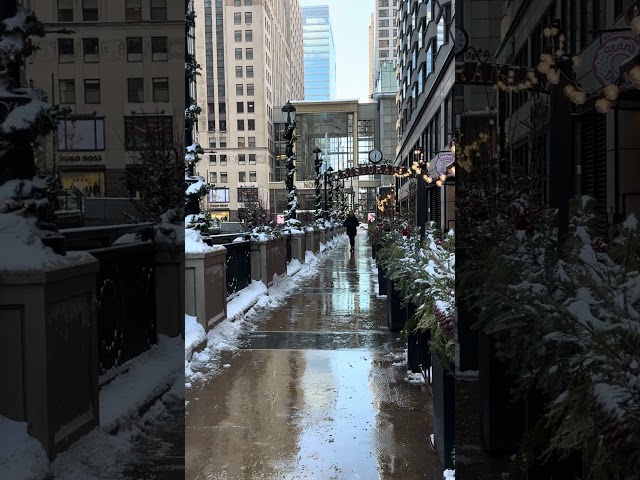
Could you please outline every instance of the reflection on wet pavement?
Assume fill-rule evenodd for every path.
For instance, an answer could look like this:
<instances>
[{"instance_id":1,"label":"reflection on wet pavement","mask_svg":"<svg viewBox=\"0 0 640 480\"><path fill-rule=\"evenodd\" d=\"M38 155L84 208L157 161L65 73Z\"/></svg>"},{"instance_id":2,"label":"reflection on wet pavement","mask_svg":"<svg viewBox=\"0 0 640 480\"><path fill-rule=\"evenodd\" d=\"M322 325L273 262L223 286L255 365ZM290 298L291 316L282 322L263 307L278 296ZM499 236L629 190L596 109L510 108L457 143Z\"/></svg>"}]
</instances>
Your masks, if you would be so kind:
<instances>
[{"instance_id":1,"label":"reflection on wet pavement","mask_svg":"<svg viewBox=\"0 0 640 480\"><path fill-rule=\"evenodd\" d=\"M223 353L220 363L230 365L207 383L189 390L186 423L186 478L195 480L224 479L429 479L440 469L437 457L429 447L428 438L432 432L431 401L427 387L404 383L405 369L396 364L403 356L404 342L386 329L384 300L376 298L371 277L370 252L363 234L357 237L356 256L350 257L347 242L334 250L320 268L318 275L294 291L286 303L274 311L266 310L257 330L243 335L241 350Z\"/></svg>"}]
</instances>

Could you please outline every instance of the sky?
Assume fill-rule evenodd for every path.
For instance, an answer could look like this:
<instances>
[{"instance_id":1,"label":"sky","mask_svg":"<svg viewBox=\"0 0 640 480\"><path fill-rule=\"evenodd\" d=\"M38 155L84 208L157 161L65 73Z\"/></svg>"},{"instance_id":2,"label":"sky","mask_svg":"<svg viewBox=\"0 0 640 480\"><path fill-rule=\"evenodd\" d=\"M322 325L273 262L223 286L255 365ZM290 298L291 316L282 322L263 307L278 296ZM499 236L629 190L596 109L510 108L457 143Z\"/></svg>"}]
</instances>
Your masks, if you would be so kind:
<instances>
[{"instance_id":1,"label":"sky","mask_svg":"<svg viewBox=\"0 0 640 480\"><path fill-rule=\"evenodd\" d=\"M358 99L363 102L369 101L369 83L368 76L369 62L368 29L370 17L374 7L374 0L299 0L300 6L328 5L336 53L336 99Z\"/></svg>"}]
</instances>

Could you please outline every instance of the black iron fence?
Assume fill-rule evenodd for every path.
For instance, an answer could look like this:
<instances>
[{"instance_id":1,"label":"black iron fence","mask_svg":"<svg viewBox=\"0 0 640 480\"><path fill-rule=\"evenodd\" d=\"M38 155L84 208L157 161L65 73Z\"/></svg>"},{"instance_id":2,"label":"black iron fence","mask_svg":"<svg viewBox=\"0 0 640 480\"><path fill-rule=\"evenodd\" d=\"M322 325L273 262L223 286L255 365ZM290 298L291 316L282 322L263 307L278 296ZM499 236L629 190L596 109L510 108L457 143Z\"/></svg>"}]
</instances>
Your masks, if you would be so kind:
<instances>
[{"instance_id":1,"label":"black iron fence","mask_svg":"<svg viewBox=\"0 0 640 480\"><path fill-rule=\"evenodd\" d=\"M247 240L238 242L223 244L227 250L226 257L227 279L227 295L228 297L247 287L251 282L250 242Z\"/></svg>"},{"instance_id":2,"label":"black iron fence","mask_svg":"<svg viewBox=\"0 0 640 480\"><path fill-rule=\"evenodd\" d=\"M99 362L99 374L103 375L117 368L151 348L157 341L155 278L155 246L151 243L138 243L88 251L100 261L100 270L97 276L96 298L97 302L97 327Z\"/></svg>"}]
</instances>

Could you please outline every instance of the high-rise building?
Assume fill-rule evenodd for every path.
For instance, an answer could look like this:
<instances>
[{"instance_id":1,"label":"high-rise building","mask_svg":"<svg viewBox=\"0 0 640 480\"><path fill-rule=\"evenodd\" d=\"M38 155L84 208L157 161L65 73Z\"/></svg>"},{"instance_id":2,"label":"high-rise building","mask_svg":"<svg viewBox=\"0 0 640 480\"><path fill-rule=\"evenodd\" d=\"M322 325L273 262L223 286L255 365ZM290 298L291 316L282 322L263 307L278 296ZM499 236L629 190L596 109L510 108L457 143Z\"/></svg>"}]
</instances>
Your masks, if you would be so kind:
<instances>
[{"instance_id":1,"label":"high-rise building","mask_svg":"<svg viewBox=\"0 0 640 480\"><path fill-rule=\"evenodd\" d=\"M330 18L329 8L326 4L316 6L302 6L304 61L304 78L305 100L327 100L334 99L336 95L336 57Z\"/></svg>"},{"instance_id":2,"label":"high-rise building","mask_svg":"<svg viewBox=\"0 0 640 480\"><path fill-rule=\"evenodd\" d=\"M203 70L197 86L198 103L202 110L198 126L198 141L205 151L205 157L198 165L198 174L215 184L208 198L207 208L213 216L233 221L246 202L259 200L268 206L269 198L268 183L273 175L275 164L273 123L281 120L281 112L273 107L304 97L303 73L302 22L298 0L203 0L196 3L196 57Z\"/></svg>"},{"instance_id":3,"label":"high-rise building","mask_svg":"<svg viewBox=\"0 0 640 480\"><path fill-rule=\"evenodd\" d=\"M454 2L431 0L425 2L417 0L399 0L396 15L396 22L398 30L398 44L397 48L399 89L397 95L398 115L397 126L398 140L396 165L411 166L414 161L429 162L432 167L428 173L435 179L441 174L436 172L441 154L449 150L451 140L455 133L455 119L453 113L455 75L454 46ZM435 182L427 184L422 177L398 180L397 189L399 201L407 209L415 201L417 217L424 214L427 218L418 218L418 223L432 221L445 229L455 228L455 190L454 179L450 178L441 186Z\"/></svg>"},{"instance_id":4,"label":"high-rise building","mask_svg":"<svg viewBox=\"0 0 640 480\"><path fill-rule=\"evenodd\" d=\"M370 62L369 81L370 95L376 92L386 92L397 91L397 85L393 85L388 82L383 82L382 77L386 78L390 76L381 73L381 68L385 71L394 70L397 63L396 55L397 39L398 32L396 22L396 12L398 0L374 0L375 4L374 11L371 19L370 26L369 40L370 44Z\"/></svg>"},{"instance_id":5,"label":"high-rise building","mask_svg":"<svg viewBox=\"0 0 640 480\"><path fill-rule=\"evenodd\" d=\"M25 0L24 5L35 12L50 33L38 41L39 49L30 59L26 69L27 80L46 92L51 102L70 109L70 115L61 121L51 149L47 148L44 161L49 170L59 174L64 189L76 188L92 201L94 197L124 197L135 195L136 187L127 181L136 166L135 158L149 140L154 139L168 147L179 147L184 129L184 96L185 12L183 3L166 0L87 0L80 2L69 0ZM72 33L59 33L62 28Z\"/></svg>"}]
</instances>

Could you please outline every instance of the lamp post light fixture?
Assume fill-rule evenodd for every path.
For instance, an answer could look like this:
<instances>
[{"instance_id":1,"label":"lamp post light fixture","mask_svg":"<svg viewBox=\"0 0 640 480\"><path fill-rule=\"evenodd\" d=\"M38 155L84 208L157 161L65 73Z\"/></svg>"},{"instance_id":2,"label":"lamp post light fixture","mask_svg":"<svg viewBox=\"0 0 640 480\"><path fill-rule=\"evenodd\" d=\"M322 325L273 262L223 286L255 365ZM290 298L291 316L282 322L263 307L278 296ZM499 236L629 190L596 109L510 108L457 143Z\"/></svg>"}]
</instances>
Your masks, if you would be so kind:
<instances>
[{"instance_id":1,"label":"lamp post light fixture","mask_svg":"<svg viewBox=\"0 0 640 480\"><path fill-rule=\"evenodd\" d=\"M287 201L288 209L284 211L285 216L285 220L296 219L297 199L297 192L294 181L295 170L294 155L293 147L295 139L294 135L296 111L295 107L288 101L282 108L282 112L285 123L285 132L286 148L285 153L287 157L287 178L285 183L287 190Z\"/></svg>"},{"instance_id":2,"label":"lamp post light fixture","mask_svg":"<svg viewBox=\"0 0 640 480\"><path fill-rule=\"evenodd\" d=\"M315 170L316 174L315 181L315 205L316 209L315 218L316 221L322 219L323 212L321 204L321 190L320 181L321 175L320 171L322 166L321 150L316 146L313 151L315 158Z\"/></svg>"},{"instance_id":3,"label":"lamp post light fixture","mask_svg":"<svg viewBox=\"0 0 640 480\"><path fill-rule=\"evenodd\" d=\"M330 182L332 178L333 170L331 166L330 166L325 170L324 175L324 205L325 217L327 217L329 213L330 204L328 203L327 192L327 186L329 182Z\"/></svg>"}]
</instances>

